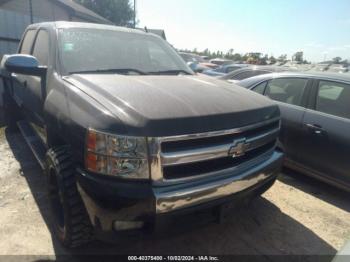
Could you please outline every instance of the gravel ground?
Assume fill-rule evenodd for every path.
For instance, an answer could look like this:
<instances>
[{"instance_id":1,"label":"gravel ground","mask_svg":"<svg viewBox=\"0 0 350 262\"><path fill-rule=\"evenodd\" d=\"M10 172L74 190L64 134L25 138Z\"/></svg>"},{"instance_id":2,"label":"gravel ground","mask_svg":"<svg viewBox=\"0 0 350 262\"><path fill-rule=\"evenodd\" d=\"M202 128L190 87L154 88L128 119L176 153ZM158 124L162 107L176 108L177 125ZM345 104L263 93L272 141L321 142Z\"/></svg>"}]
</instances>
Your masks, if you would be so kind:
<instances>
[{"instance_id":1,"label":"gravel ground","mask_svg":"<svg viewBox=\"0 0 350 262\"><path fill-rule=\"evenodd\" d=\"M87 254L214 254L251 254L264 255L269 260L271 255L329 255L329 260L342 246L346 240L350 238L350 195L337 189L294 172L286 170L282 173L279 179L272 188L261 197L257 199L246 208L239 210L224 224L211 224L175 236L171 235L159 239L154 237L123 242L113 245L96 242L85 248L75 250L74 253ZM0 255L29 255L54 256L71 253L61 247L55 238L50 233L50 219L45 188L45 179L39 167L29 149L20 135L1 128L0 135Z\"/></svg>"}]
</instances>

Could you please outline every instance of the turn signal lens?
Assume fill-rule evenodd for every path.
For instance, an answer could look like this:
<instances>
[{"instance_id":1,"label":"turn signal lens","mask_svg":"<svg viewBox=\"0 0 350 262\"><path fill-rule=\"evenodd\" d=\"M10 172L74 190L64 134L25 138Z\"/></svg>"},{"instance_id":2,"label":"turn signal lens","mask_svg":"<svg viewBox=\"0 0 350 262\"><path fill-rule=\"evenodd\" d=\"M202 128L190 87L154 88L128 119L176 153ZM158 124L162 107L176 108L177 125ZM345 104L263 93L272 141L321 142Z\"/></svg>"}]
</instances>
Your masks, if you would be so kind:
<instances>
[{"instance_id":1,"label":"turn signal lens","mask_svg":"<svg viewBox=\"0 0 350 262\"><path fill-rule=\"evenodd\" d=\"M87 140L87 149L93 151L95 151L96 145L96 133L92 131L90 131L89 133L88 131Z\"/></svg>"},{"instance_id":2,"label":"turn signal lens","mask_svg":"<svg viewBox=\"0 0 350 262\"><path fill-rule=\"evenodd\" d=\"M89 151L91 151L103 154L107 149L107 143L106 139L107 139L106 135L90 130L88 133L87 140L87 147Z\"/></svg>"},{"instance_id":3,"label":"turn signal lens","mask_svg":"<svg viewBox=\"0 0 350 262\"><path fill-rule=\"evenodd\" d=\"M86 161L86 166L89 171L100 173L107 173L108 163L107 157L88 152L87 154Z\"/></svg>"}]
</instances>

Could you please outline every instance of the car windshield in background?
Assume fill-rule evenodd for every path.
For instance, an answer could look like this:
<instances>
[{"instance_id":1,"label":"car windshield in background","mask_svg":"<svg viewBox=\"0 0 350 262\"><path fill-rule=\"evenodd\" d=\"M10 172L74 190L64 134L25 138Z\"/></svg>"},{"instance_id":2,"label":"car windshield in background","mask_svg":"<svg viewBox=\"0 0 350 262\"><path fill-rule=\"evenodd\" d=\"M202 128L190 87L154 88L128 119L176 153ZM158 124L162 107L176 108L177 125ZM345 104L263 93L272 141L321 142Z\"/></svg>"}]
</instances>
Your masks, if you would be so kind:
<instances>
[{"instance_id":1,"label":"car windshield in background","mask_svg":"<svg viewBox=\"0 0 350 262\"><path fill-rule=\"evenodd\" d=\"M111 72L130 75L153 74L193 74L186 64L170 46L164 41L152 35L125 32L103 29L70 28L72 29L61 29L59 33L59 46L61 62L63 74L82 73L98 73Z\"/></svg>"},{"instance_id":2,"label":"car windshield in background","mask_svg":"<svg viewBox=\"0 0 350 262\"><path fill-rule=\"evenodd\" d=\"M180 53L180 55L185 61L186 62L204 63L206 62L203 58L197 55L185 53Z\"/></svg>"}]
</instances>

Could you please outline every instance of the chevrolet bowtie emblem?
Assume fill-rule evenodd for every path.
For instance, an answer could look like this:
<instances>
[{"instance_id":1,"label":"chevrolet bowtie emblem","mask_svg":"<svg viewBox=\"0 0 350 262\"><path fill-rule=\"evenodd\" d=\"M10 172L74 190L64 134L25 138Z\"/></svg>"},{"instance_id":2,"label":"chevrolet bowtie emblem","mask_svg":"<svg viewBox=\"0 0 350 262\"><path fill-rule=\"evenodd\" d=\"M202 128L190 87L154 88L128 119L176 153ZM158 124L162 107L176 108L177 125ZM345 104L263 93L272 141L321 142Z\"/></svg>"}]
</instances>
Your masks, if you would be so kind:
<instances>
[{"instance_id":1,"label":"chevrolet bowtie emblem","mask_svg":"<svg viewBox=\"0 0 350 262\"><path fill-rule=\"evenodd\" d=\"M233 141L233 145L231 147L228 152L228 155L234 157L232 158L239 157L245 155L245 154L249 148L251 144L246 142L246 138L241 138L243 139L238 139Z\"/></svg>"}]
</instances>

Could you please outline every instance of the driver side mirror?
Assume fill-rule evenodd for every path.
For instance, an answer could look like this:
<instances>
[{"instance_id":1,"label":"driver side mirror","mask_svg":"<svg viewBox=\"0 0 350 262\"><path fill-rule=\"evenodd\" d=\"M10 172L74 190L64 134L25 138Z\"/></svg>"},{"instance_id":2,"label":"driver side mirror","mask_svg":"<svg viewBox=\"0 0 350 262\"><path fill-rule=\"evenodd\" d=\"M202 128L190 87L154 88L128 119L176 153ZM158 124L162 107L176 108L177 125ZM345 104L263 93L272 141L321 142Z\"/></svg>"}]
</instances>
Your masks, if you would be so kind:
<instances>
[{"instance_id":1,"label":"driver side mirror","mask_svg":"<svg viewBox=\"0 0 350 262\"><path fill-rule=\"evenodd\" d=\"M47 71L47 67L45 66L40 66L38 61L34 56L21 54L17 54L13 55L4 55L4 56L1 62L1 68L5 68L8 72L13 73L23 74L26 75L39 76L41 77L45 75Z\"/></svg>"}]
</instances>

